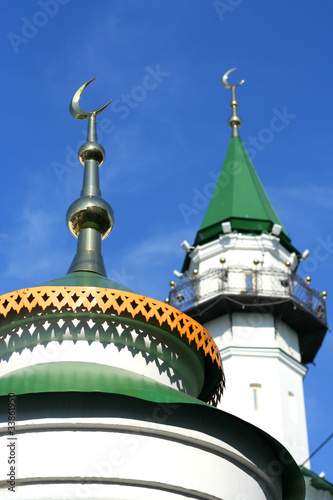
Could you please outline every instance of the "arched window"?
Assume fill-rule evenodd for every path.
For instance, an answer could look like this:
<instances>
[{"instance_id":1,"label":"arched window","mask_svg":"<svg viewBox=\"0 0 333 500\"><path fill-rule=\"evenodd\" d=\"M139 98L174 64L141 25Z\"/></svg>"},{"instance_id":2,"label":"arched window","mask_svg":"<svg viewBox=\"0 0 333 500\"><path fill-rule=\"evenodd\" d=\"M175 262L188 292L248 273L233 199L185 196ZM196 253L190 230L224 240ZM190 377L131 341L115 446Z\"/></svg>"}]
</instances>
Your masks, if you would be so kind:
<instances>
[{"instance_id":1,"label":"arched window","mask_svg":"<svg viewBox=\"0 0 333 500\"><path fill-rule=\"evenodd\" d=\"M259 411L260 395L261 384L255 383L251 383L250 386L250 387L252 391L253 411Z\"/></svg>"},{"instance_id":2,"label":"arched window","mask_svg":"<svg viewBox=\"0 0 333 500\"><path fill-rule=\"evenodd\" d=\"M298 418L297 403L295 395L290 391L288 393L289 410L290 418L294 423L298 423Z\"/></svg>"}]
</instances>

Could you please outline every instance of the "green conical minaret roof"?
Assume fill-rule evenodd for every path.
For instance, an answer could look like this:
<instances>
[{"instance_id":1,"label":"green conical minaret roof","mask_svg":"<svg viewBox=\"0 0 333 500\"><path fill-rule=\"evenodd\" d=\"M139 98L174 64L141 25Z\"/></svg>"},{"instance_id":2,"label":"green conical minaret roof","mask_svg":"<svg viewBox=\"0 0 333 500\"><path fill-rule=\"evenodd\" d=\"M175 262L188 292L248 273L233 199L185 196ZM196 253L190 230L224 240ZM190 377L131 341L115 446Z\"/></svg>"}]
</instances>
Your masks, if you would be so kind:
<instances>
[{"instance_id":1,"label":"green conical minaret roof","mask_svg":"<svg viewBox=\"0 0 333 500\"><path fill-rule=\"evenodd\" d=\"M233 230L256 234L272 230L273 224L278 224L282 226L281 239L290 241L264 189L242 142L239 137L232 137L220 175L211 201L197 235L195 243L199 244L214 239L222 232L221 223L226 221L230 222Z\"/></svg>"}]
</instances>

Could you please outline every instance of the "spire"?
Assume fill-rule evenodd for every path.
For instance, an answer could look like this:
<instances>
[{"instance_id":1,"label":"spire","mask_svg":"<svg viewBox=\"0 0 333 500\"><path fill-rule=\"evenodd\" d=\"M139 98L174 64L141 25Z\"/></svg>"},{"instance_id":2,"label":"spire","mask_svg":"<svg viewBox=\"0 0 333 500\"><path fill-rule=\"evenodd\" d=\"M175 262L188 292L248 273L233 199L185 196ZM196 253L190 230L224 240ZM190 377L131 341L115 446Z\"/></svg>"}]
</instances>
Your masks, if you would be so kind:
<instances>
[{"instance_id":1,"label":"spire","mask_svg":"<svg viewBox=\"0 0 333 500\"><path fill-rule=\"evenodd\" d=\"M80 147L78 154L80 162L84 167L84 176L81 197L72 203L67 212L66 220L70 231L78 240L77 252L69 269L69 273L77 271L90 271L107 277L101 250L101 240L109 236L114 224L114 216L113 211L109 204L101 198L101 192L99 186L99 167L103 164L105 157L104 148L97 142L96 123L96 117L111 101L95 111L86 112L79 107L79 100L82 92L94 79L81 86L74 95L70 105L70 112L75 119L88 119L87 142Z\"/></svg>"},{"instance_id":2,"label":"spire","mask_svg":"<svg viewBox=\"0 0 333 500\"><path fill-rule=\"evenodd\" d=\"M236 112L238 104L235 97L235 88L243 84L244 80L234 85L228 84L228 76L235 68L226 72L222 78L222 83L225 88L232 90L232 100L230 104L232 111L232 115L227 122L232 129L232 135L223 166L221 171L211 200L199 230L197 233L194 245L201 245L219 238L223 233L221 225L224 222L230 222L232 231L242 233L259 234L272 232L274 224L281 226L281 231L279 236L281 244L291 252L299 252L292 246L291 241L281 223L264 189L247 152L239 136L239 129L241 121ZM189 255L188 253L183 264L182 272L186 271L189 265Z\"/></svg>"},{"instance_id":3,"label":"spire","mask_svg":"<svg viewBox=\"0 0 333 500\"><path fill-rule=\"evenodd\" d=\"M232 115L227 122L232 129L232 137L239 137L238 128L241 126L242 122L236 111L238 106L235 95L235 88L243 84L245 80L242 80L237 84L232 85L228 83L228 75L237 68L234 68L227 71L222 78L222 85L226 88L232 90L232 100L230 104L232 111Z\"/></svg>"},{"instance_id":4,"label":"spire","mask_svg":"<svg viewBox=\"0 0 333 500\"><path fill-rule=\"evenodd\" d=\"M281 226L281 238L290 245L290 241L263 187L245 148L239 136L238 130L241 124L241 120L237 115L236 110L238 105L235 95L235 88L243 84L244 80L234 85L228 83L228 75L237 68L233 68L227 71L222 78L222 83L225 88L232 90L232 100L230 104L232 111L232 115L227 122L232 129L232 137L214 193L196 238L196 243L201 244L218 236L222 232L221 223L227 221L231 223L232 229L240 232L255 233L270 232L274 224Z\"/></svg>"}]
</instances>

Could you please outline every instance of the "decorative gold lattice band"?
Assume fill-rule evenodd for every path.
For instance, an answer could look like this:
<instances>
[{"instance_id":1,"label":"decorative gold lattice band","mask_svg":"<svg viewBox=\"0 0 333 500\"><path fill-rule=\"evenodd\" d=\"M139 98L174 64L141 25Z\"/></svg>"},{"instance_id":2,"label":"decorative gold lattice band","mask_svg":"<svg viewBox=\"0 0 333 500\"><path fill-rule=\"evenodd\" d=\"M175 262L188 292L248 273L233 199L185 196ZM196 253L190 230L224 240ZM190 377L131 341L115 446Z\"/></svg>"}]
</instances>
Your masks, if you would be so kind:
<instances>
[{"instance_id":1,"label":"decorative gold lattice band","mask_svg":"<svg viewBox=\"0 0 333 500\"><path fill-rule=\"evenodd\" d=\"M23 289L0 296L0 314L5 317L11 312L19 313L26 310L30 313L36 308L46 309L52 307L58 310L67 309L74 311L80 308L87 311L100 310L105 313L109 313L131 318L157 326L164 330L186 338L190 344L194 342L198 350L202 350L206 356L222 370L222 363L218 348L209 334L199 323L170 305L135 293L111 289L91 287L83 288L79 287L44 286L40 287Z\"/></svg>"}]
</instances>

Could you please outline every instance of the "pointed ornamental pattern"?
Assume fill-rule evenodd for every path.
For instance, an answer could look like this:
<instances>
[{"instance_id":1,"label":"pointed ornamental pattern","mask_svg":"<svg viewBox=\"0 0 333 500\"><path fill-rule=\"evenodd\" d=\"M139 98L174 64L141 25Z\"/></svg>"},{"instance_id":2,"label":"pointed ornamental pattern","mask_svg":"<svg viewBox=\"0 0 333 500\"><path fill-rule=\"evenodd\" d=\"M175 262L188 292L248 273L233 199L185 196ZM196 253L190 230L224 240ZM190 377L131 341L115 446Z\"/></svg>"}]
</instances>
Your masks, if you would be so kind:
<instances>
[{"instance_id":1,"label":"pointed ornamental pattern","mask_svg":"<svg viewBox=\"0 0 333 500\"><path fill-rule=\"evenodd\" d=\"M212 338L202 325L177 309L162 302L134 293L121 290L112 290L105 288L69 286L43 286L14 291L0 296L0 338L9 339L6 329L6 325L10 325L11 330L15 325L15 316L19 317L20 325L24 323L32 325L43 317L51 320L56 311L60 312L62 321L66 326L66 319L78 321L85 318L87 313L91 313L95 320L94 312L98 317L111 322L118 318L127 319L133 327L145 328L148 324L152 331L162 330L178 342L186 344L205 356L205 382L201 392L199 398L216 406L223 392L225 385L225 380L220 353L217 346ZM114 340L110 332L110 337L103 341L113 344ZM62 332L59 323L56 329L57 335ZM28 341L30 347L36 342L35 338ZM10 348L17 348L16 342L11 342ZM73 330L69 335L74 339L76 334ZM30 333L31 337L37 328L33 328ZM155 354L152 348L150 356ZM112 388L112 379L108 382ZM20 327L20 333L25 332ZM67 324L66 332L70 328Z\"/></svg>"}]
</instances>

